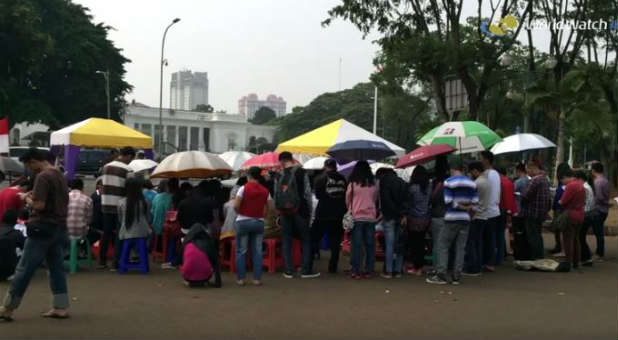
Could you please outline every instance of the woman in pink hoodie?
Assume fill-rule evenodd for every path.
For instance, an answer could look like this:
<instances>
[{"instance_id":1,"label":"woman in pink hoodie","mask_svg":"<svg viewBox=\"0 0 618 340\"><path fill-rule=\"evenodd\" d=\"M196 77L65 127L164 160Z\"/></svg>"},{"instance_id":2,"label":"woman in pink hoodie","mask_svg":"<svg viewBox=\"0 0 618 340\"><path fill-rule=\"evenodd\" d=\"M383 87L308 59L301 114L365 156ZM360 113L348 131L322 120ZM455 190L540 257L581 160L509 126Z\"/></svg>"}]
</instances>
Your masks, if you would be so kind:
<instances>
[{"instance_id":1,"label":"woman in pink hoodie","mask_svg":"<svg viewBox=\"0 0 618 340\"><path fill-rule=\"evenodd\" d=\"M374 269L375 257L375 227L377 220L378 212L377 208L378 194L378 189L374 177L367 161L359 161L355 166L350 178L346 194L346 202L354 220L354 226L352 230L352 269L351 278L356 279L363 277L367 279L371 278ZM365 256L365 266L364 271L361 271L362 253L364 247Z\"/></svg>"}]
</instances>

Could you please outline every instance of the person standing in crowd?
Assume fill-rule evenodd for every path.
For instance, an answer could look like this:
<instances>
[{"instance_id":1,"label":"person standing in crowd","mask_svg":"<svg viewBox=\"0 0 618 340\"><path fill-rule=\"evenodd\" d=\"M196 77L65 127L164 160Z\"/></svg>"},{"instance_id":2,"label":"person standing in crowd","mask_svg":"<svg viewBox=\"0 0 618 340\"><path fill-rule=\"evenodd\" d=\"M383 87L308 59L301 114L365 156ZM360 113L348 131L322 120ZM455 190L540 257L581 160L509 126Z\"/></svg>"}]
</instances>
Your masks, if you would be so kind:
<instances>
[{"instance_id":1,"label":"person standing in crowd","mask_svg":"<svg viewBox=\"0 0 618 340\"><path fill-rule=\"evenodd\" d=\"M313 271L312 264L313 257L311 243L311 232L309 226L309 222L312 209L312 195L311 188L306 171L295 162L291 153L287 152L282 152L279 156L279 160L283 169L280 177L275 184L275 206L281 216L282 230L282 241L285 266L284 278L293 278L292 243L294 235L299 235L302 243L303 265L301 278L312 278L319 277L321 273Z\"/></svg>"},{"instance_id":2,"label":"person standing in crowd","mask_svg":"<svg viewBox=\"0 0 618 340\"><path fill-rule=\"evenodd\" d=\"M558 165L556 172L556 177L558 182L554 198L552 207L553 213L553 218L557 218L564 210L559 202L564 192L566 185L564 182L564 178L566 173L572 171L568 163L562 163ZM554 230L555 246L550 252L558 256L562 255L562 245L560 231Z\"/></svg>"},{"instance_id":3,"label":"person standing in crowd","mask_svg":"<svg viewBox=\"0 0 618 340\"><path fill-rule=\"evenodd\" d=\"M349 184L346 193L346 203L354 221L354 226L352 230L352 266L351 279L357 279L363 278L370 279L374 270L375 260L375 227L378 215L377 204L379 194L377 186L369 165L367 161L359 161L355 166L349 178ZM365 268L361 267L363 249L365 256Z\"/></svg>"},{"instance_id":4,"label":"person standing in crowd","mask_svg":"<svg viewBox=\"0 0 618 340\"><path fill-rule=\"evenodd\" d=\"M451 168L451 176L444 183L444 199L447 209L444 219L445 223L439 234L437 243L436 258L437 262L435 274L430 276L426 279L426 283L437 284L447 284L447 272L449 263L449 250L452 244L455 244L455 262L453 266L453 274L451 283L455 285L460 284L462 275L470 225L471 213L475 211L475 207L479 202L479 194L477 190L477 184L464 174L463 164L460 163L455 165ZM483 170L481 163L477 162L475 166L474 172L480 176ZM480 271L480 257L477 261L478 270Z\"/></svg>"},{"instance_id":5,"label":"person standing in crowd","mask_svg":"<svg viewBox=\"0 0 618 340\"><path fill-rule=\"evenodd\" d=\"M118 242L118 203L125 195L125 182L132 172L128 165L135 157L135 150L131 147L126 147L121 149L119 154L115 160L107 164L103 168L102 175L103 193L101 197L104 231L101 241L100 262L99 269L107 269L107 256L109 243L114 242L115 246L114 261L112 267L113 270L117 268L121 252Z\"/></svg>"},{"instance_id":6,"label":"person standing in crowd","mask_svg":"<svg viewBox=\"0 0 618 340\"><path fill-rule=\"evenodd\" d=\"M329 236L329 243L331 250L331 255L328 270L331 274L337 273L342 239L343 235L342 219L347 210L345 200L347 184L345 177L337 172L337 162L333 159L327 159L324 163L324 172L315 178L314 184L315 195L318 200L315 216L316 216L312 229L313 252L319 252L319 243L326 232Z\"/></svg>"},{"instance_id":7,"label":"person standing in crowd","mask_svg":"<svg viewBox=\"0 0 618 340\"><path fill-rule=\"evenodd\" d=\"M247 253L250 246L254 264L253 269L253 285L261 285L262 271L262 247L264 232L264 219L269 209L268 202L272 201L268 189L259 183L261 176L261 169L258 167L250 167L248 175L248 181L244 186L240 188L236 196L235 203L235 207L238 214L236 221L236 244L237 284L242 286L245 285L245 280L247 273L247 267L246 263Z\"/></svg>"},{"instance_id":8,"label":"person standing in crowd","mask_svg":"<svg viewBox=\"0 0 618 340\"><path fill-rule=\"evenodd\" d=\"M119 231L119 238L120 242L117 252L122 253L122 242L127 239L144 238L148 238L150 231L151 215L148 203L143 194L143 184L141 180L130 176L126 181L126 195L118 201L118 217L120 226Z\"/></svg>"},{"instance_id":9,"label":"person standing in crowd","mask_svg":"<svg viewBox=\"0 0 618 340\"><path fill-rule=\"evenodd\" d=\"M5 212L9 210L20 211L24 208L25 203L24 199L25 197L25 193L29 190L31 182L25 177L20 181L18 181L11 186L5 188L0 191L0 221Z\"/></svg>"},{"instance_id":10,"label":"person standing in crowd","mask_svg":"<svg viewBox=\"0 0 618 340\"><path fill-rule=\"evenodd\" d=\"M484 271L495 272L495 266L497 262L497 248L504 245L503 252L506 246L504 241L502 244L497 244L497 234L499 233L501 216L500 208L501 188L501 183L500 174L494 168L494 155L489 151L481 151L481 161L485 170L485 176L489 184L489 192L487 209L486 213L487 221L486 227L484 228L483 241L482 240L483 248L482 252L483 256ZM501 237L504 239L504 235Z\"/></svg>"},{"instance_id":11,"label":"person standing in crowd","mask_svg":"<svg viewBox=\"0 0 618 340\"><path fill-rule=\"evenodd\" d=\"M76 178L71 181L70 186L68 210L67 223L68 234L71 239L80 239L86 236L88 232L90 222L92 218L93 208L92 199L82 192L84 185L83 180Z\"/></svg>"},{"instance_id":12,"label":"person standing in crowd","mask_svg":"<svg viewBox=\"0 0 618 340\"><path fill-rule=\"evenodd\" d=\"M430 209L430 200L432 193L430 186L429 174L425 167L418 165L413 171L410 179L409 194L409 207L407 216L408 242L409 251L413 266L410 273L418 276L422 275L425 259L425 236L428 228L431 222Z\"/></svg>"},{"instance_id":13,"label":"person standing in crowd","mask_svg":"<svg viewBox=\"0 0 618 340\"><path fill-rule=\"evenodd\" d=\"M444 182L451 174L447 156L443 155L436 158L434 172L432 178L432 191L430 201L431 227L432 247L432 252L435 258L440 229L441 231L444 226L444 218L447 209L444 200ZM449 259L451 259L454 254L454 252L449 249ZM414 274L419 275L419 273L412 272L411 267L408 271L409 274Z\"/></svg>"},{"instance_id":14,"label":"person standing in crowd","mask_svg":"<svg viewBox=\"0 0 618 340\"><path fill-rule=\"evenodd\" d=\"M190 196L181 201L178 207L178 213L177 218L182 230L187 231L191 229L195 223L202 224L204 227L209 228L214 219L213 215L214 205L209 192L210 186L207 180L202 180L195 189L192 190ZM181 261L180 256L171 264L176 267ZM215 233L210 234L216 237Z\"/></svg>"},{"instance_id":15,"label":"person standing in crowd","mask_svg":"<svg viewBox=\"0 0 618 340\"><path fill-rule=\"evenodd\" d=\"M380 210L382 217L382 224L384 229L385 247L385 258L384 262L385 272L380 274L384 278L389 279L394 276L401 277L403 271L404 253L403 249L397 249L401 232L402 225L405 225L408 211L407 204L408 199L407 184L390 168L382 168L377 171L376 177L378 180Z\"/></svg>"},{"instance_id":16,"label":"person standing in crowd","mask_svg":"<svg viewBox=\"0 0 618 340\"><path fill-rule=\"evenodd\" d=\"M505 232L508 226L512 226L512 222L513 216L519 212L516 201L515 188L514 184L506 175L506 168L499 168L497 170L500 175L501 186L500 211L500 219L497 227L496 240L496 265L501 265L504 261L506 253L506 237Z\"/></svg>"},{"instance_id":17,"label":"person standing in crowd","mask_svg":"<svg viewBox=\"0 0 618 340\"><path fill-rule=\"evenodd\" d=\"M572 171L568 171L564 173L564 181L566 184L565 190L560 201L560 205L564 208L564 212L567 220L566 227L563 231L563 243L566 256L569 263L574 269L579 267L581 256L581 250L579 238L579 230L584 220L584 209L586 198L586 194L582 181L574 176Z\"/></svg>"},{"instance_id":18,"label":"person standing in crowd","mask_svg":"<svg viewBox=\"0 0 618 340\"><path fill-rule=\"evenodd\" d=\"M154 190L154 186L150 180L145 180L143 183L143 194L148 204L151 205L155 196L157 195L157 191Z\"/></svg>"},{"instance_id":19,"label":"person standing in crowd","mask_svg":"<svg viewBox=\"0 0 618 340\"><path fill-rule=\"evenodd\" d=\"M19 250L23 250L25 242L25 238L22 233L14 228L17 223L18 217L17 211L11 209L6 211L2 216L0 228L0 282L11 278L15 271L19 259L18 254Z\"/></svg>"},{"instance_id":20,"label":"person standing in crowd","mask_svg":"<svg viewBox=\"0 0 618 340\"><path fill-rule=\"evenodd\" d=\"M603 261L605 254L604 226L608 215L610 204L610 185L604 174L604 169L603 164L599 162L592 163L592 174L594 178L595 204L592 223L593 231L597 242L596 255L595 260L599 262Z\"/></svg>"},{"instance_id":21,"label":"person standing in crowd","mask_svg":"<svg viewBox=\"0 0 618 340\"><path fill-rule=\"evenodd\" d=\"M92 217L89 230L88 237L91 244L101 239L103 232L103 216L101 200L102 190L103 188L101 179L97 179L96 184L96 188L90 197L92 201Z\"/></svg>"},{"instance_id":22,"label":"person standing in crowd","mask_svg":"<svg viewBox=\"0 0 618 340\"><path fill-rule=\"evenodd\" d=\"M528 253L525 240L526 240L525 231L525 218L520 214L523 209L523 202L522 197L525 195L531 180L526 171L525 163L518 163L516 167L516 174L517 178L514 183L515 189L517 212L513 214L513 229L510 231L514 234L515 242L514 256L516 260L528 260Z\"/></svg>"},{"instance_id":23,"label":"person standing in crowd","mask_svg":"<svg viewBox=\"0 0 618 340\"><path fill-rule=\"evenodd\" d=\"M475 181L475 188L478 194L478 206L473 217L472 222L469 228L469 235L467 241L465 255L465 267L463 275L470 276L480 276L482 273L484 256L483 255L484 248L483 241L484 230L491 227L488 221L488 215L490 203L491 189L483 164L479 160L468 164L468 170L471 176ZM460 213L463 219L464 214Z\"/></svg>"},{"instance_id":24,"label":"person standing in crowd","mask_svg":"<svg viewBox=\"0 0 618 340\"><path fill-rule=\"evenodd\" d=\"M152 201L151 209L152 221L152 228L154 232L153 237L157 240L156 244L160 247L162 247L163 237L162 238L164 224L167 214L172 208L172 195L169 191L169 181L165 179L158 184L158 192Z\"/></svg>"},{"instance_id":25,"label":"person standing in crowd","mask_svg":"<svg viewBox=\"0 0 618 340\"><path fill-rule=\"evenodd\" d=\"M533 161L529 161L527 165L528 175L532 178L529 186L522 198L522 210L519 214L525 218L525 232L527 239L530 260L542 259L544 256L544 249L542 235L542 226L551 207L551 201L548 178L537 163Z\"/></svg>"},{"instance_id":26,"label":"person standing in crowd","mask_svg":"<svg viewBox=\"0 0 618 340\"><path fill-rule=\"evenodd\" d=\"M586 194L586 198L584 208L584 220L579 230L579 239L581 251L581 264L584 266L592 266L593 263L590 250L586 239L591 220L591 213L594 209L594 191L589 183L589 178L584 170L579 170L575 172L574 176L582 182Z\"/></svg>"},{"instance_id":27,"label":"person standing in crowd","mask_svg":"<svg viewBox=\"0 0 618 340\"><path fill-rule=\"evenodd\" d=\"M42 314L43 317L58 318L64 319L68 317L69 300L67 284L64 269L64 248L68 241L66 222L69 197L66 181L62 173L49 162L51 152L32 148L19 158L31 172L36 174L33 191L26 198L26 202L32 209L32 214L28 222L28 238L25 243L23 255L17 267L13 280L4 300L3 306L0 310L0 320L13 321L13 311L19 307L23 296L36 270L45 259L48 269L48 275L53 296L52 303L52 309L46 313Z\"/></svg>"}]
</instances>

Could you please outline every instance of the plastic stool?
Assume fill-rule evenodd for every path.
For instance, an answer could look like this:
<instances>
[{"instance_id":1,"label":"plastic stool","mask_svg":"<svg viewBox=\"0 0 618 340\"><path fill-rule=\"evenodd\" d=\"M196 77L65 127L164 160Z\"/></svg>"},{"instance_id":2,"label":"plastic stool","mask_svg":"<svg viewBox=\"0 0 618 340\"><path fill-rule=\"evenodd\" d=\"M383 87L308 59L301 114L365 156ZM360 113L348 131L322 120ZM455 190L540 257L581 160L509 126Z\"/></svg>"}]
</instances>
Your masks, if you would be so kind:
<instances>
[{"instance_id":1,"label":"plastic stool","mask_svg":"<svg viewBox=\"0 0 618 340\"><path fill-rule=\"evenodd\" d=\"M384 233L382 232L376 232L375 235L375 258L378 259L384 259L385 255L384 242Z\"/></svg>"},{"instance_id":2,"label":"plastic stool","mask_svg":"<svg viewBox=\"0 0 618 340\"><path fill-rule=\"evenodd\" d=\"M93 267L92 263L93 261L90 242L85 238L80 239L71 239L70 242L69 268L71 274L77 273L79 267L85 265L89 266L88 267L91 271ZM79 259L79 244L82 239L86 242L87 250L87 259Z\"/></svg>"},{"instance_id":3,"label":"plastic stool","mask_svg":"<svg viewBox=\"0 0 618 340\"><path fill-rule=\"evenodd\" d=\"M147 238L135 238L123 240L122 253L120 260L119 266L118 270L119 274L123 274L130 270L140 270L143 274L147 274L149 271L148 248L147 247ZM129 262L130 258L131 250L133 247L137 247L138 254L140 259L138 263L134 264Z\"/></svg>"},{"instance_id":4,"label":"plastic stool","mask_svg":"<svg viewBox=\"0 0 618 340\"><path fill-rule=\"evenodd\" d=\"M99 240L94 243L91 248L91 252L93 256L97 261L100 259L101 245L101 241ZM107 255L106 258L109 259L113 259L114 257L115 252L114 243L116 242L111 242L111 243L108 247Z\"/></svg>"},{"instance_id":5,"label":"plastic stool","mask_svg":"<svg viewBox=\"0 0 618 340\"><path fill-rule=\"evenodd\" d=\"M236 241L235 237L229 237L222 240L221 239L220 256L220 262L222 267L227 267L231 273L236 273Z\"/></svg>"}]
</instances>

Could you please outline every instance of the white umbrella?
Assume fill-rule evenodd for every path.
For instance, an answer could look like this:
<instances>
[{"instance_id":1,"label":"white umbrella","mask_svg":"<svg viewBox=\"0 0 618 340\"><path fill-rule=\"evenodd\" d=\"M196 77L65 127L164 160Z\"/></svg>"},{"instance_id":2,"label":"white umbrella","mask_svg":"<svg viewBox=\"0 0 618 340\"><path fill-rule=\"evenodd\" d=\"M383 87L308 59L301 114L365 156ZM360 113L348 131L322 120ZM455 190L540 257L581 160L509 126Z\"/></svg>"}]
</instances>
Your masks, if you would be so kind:
<instances>
[{"instance_id":1,"label":"white umbrella","mask_svg":"<svg viewBox=\"0 0 618 340\"><path fill-rule=\"evenodd\" d=\"M130 169L136 173L146 170L149 170L155 168L158 164L158 163L152 160L148 159L136 159L129 163L128 166Z\"/></svg>"},{"instance_id":2,"label":"white umbrella","mask_svg":"<svg viewBox=\"0 0 618 340\"><path fill-rule=\"evenodd\" d=\"M256 156L255 154L249 152L239 151L229 151L218 155L222 159L235 171L239 170L246 161Z\"/></svg>"},{"instance_id":3,"label":"white umbrella","mask_svg":"<svg viewBox=\"0 0 618 340\"><path fill-rule=\"evenodd\" d=\"M297 160L301 165L303 165L308 161L314 158L316 156L314 155L313 155L305 153L294 153L293 156L293 158Z\"/></svg>"},{"instance_id":4,"label":"white umbrella","mask_svg":"<svg viewBox=\"0 0 618 340\"><path fill-rule=\"evenodd\" d=\"M330 158L327 157L316 157L307 161L303 164L303 168L309 170L319 170L323 169L324 166L324 162Z\"/></svg>"},{"instance_id":5,"label":"white umbrella","mask_svg":"<svg viewBox=\"0 0 618 340\"><path fill-rule=\"evenodd\" d=\"M393 169L394 167L394 165L383 163L375 162L377 163L374 163L370 164L370 167L373 174L374 174L381 168L389 168Z\"/></svg>"},{"instance_id":6,"label":"white umbrella","mask_svg":"<svg viewBox=\"0 0 618 340\"><path fill-rule=\"evenodd\" d=\"M172 154L164 159L155 169L151 177L154 178L199 178L226 177L230 175L233 170L226 162L217 155L212 153L197 151L186 151Z\"/></svg>"},{"instance_id":7,"label":"white umbrella","mask_svg":"<svg viewBox=\"0 0 618 340\"><path fill-rule=\"evenodd\" d=\"M522 133L520 134L516 134L505 138L500 142L496 144L491 148L491 152L495 154L500 154L514 152L519 152L527 150L557 147L554 143L541 135L529 133Z\"/></svg>"}]
</instances>

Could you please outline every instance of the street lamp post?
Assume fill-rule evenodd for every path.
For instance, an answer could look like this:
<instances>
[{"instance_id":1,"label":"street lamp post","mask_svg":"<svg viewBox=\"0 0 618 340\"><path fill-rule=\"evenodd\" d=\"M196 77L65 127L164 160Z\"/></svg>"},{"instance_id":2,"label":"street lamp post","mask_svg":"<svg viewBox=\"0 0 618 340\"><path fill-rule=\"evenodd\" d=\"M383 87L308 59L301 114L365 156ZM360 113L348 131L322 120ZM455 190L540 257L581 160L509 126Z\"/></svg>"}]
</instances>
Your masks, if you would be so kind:
<instances>
[{"instance_id":1,"label":"street lamp post","mask_svg":"<svg viewBox=\"0 0 618 340\"><path fill-rule=\"evenodd\" d=\"M106 83L106 88L105 88L107 103L107 119L111 119L110 106L110 95L109 76L109 70L105 70L107 71L96 71L97 74L101 74L104 76Z\"/></svg>"},{"instance_id":2,"label":"street lamp post","mask_svg":"<svg viewBox=\"0 0 618 340\"><path fill-rule=\"evenodd\" d=\"M163 128L162 117L162 89L164 58L164 48L166 35L170 27L181 20L179 18L175 18L166 28L163 35L162 42L161 50L160 69L160 92L159 115L159 136L157 148L159 153L163 152L162 151ZM155 131L155 137L156 135L156 129Z\"/></svg>"},{"instance_id":3,"label":"street lamp post","mask_svg":"<svg viewBox=\"0 0 618 340\"><path fill-rule=\"evenodd\" d=\"M378 88L376 84L374 92L374 107L373 126L373 134L377 135L377 117L378 97Z\"/></svg>"}]
</instances>

